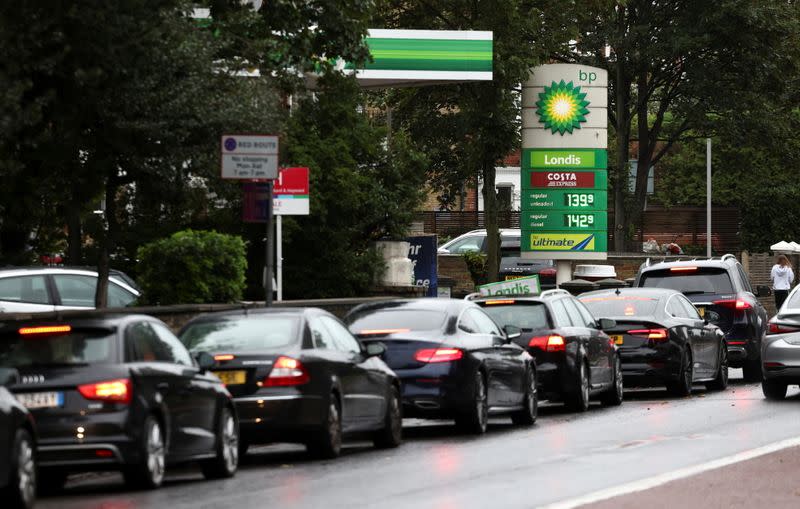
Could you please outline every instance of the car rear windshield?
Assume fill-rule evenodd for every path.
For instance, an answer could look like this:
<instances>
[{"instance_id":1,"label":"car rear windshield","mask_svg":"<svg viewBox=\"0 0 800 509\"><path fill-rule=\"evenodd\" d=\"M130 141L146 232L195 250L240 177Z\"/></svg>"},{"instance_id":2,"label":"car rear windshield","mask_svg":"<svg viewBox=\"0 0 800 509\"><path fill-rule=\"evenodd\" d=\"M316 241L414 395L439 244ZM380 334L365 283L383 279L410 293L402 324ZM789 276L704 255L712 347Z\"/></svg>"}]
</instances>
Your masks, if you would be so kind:
<instances>
[{"instance_id":1,"label":"car rear windshield","mask_svg":"<svg viewBox=\"0 0 800 509\"><path fill-rule=\"evenodd\" d=\"M195 323L188 326L180 335L180 339L191 352L234 352L270 350L292 344L298 340L298 330L300 318L296 316L277 316L240 317L229 319Z\"/></svg>"},{"instance_id":2,"label":"car rear windshield","mask_svg":"<svg viewBox=\"0 0 800 509\"><path fill-rule=\"evenodd\" d=\"M38 332L34 329L24 334L16 331L0 335L0 367L12 368L81 365L111 362L113 353L116 334L114 330L100 329L75 329L66 334L56 333Z\"/></svg>"},{"instance_id":3,"label":"car rear windshield","mask_svg":"<svg viewBox=\"0 0 800 509\"><path fill-rule=\"evenodd\" d=\"M728 294L734 292L730 277L725 269L706 267L676 267L672 269L644 272L641 277L639 287L650 287L674 289L687 295L698 294Z\"/></svg>"},{"instance_id":4,"label":"car rear windshield","mask_svg":"<svg viewBox=\"0 0 800 509\"><path fill-rule=\"evenodd\" d=\"M442 329L447 316L444 311L411 309L383 309L353 316L348 319L350 330L356 334L368 333L378 331L422 331Z\"/></svg>"},{"instance_id":5,"label":"car rear windshield","mask_svg":"<svg viewBox=\"0 0 800 509\"><path fill-rule=\"evenodd\" d=\"M594 316L598 318L607 317L620 317L631 316L635 317L646 316L653 316L657 310L658 299L642 296L609 295L611 296L590 296L578 298L584 304Z\"/></svg>"},{"instance_id":6,"label":"car rear windshield","mask_svg":"<svg viewBox=\"0 0 800 509\"><path fill-rule=\"evenodd\" d=\"M496 305L484 305L484 311L499 324L502 326L510 325L518 327L524 331L539 329L551 328L546 307L543 303L537 302L517 302L513 303Z\"/></svg>"}]
</instances>

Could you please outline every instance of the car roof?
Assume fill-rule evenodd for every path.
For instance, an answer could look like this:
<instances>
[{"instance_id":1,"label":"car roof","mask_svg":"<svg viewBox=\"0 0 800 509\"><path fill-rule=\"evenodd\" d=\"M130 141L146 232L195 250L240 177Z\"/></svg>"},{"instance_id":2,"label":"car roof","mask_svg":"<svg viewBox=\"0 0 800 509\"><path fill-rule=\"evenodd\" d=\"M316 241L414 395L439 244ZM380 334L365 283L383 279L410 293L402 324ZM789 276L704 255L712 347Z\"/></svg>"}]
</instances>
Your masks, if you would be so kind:
<instances>
[{"instance_id":1,"label":"car roof","mask_svg":"<svg viewBox=\"0 0 800 509\"><path fill-rule=\"evenodd\" d=\"M400 308L416 310L439 310L451 314L455 314L463 308L468 306L475 305L470 301L460 299L436 298L419 298L417 299L396 299L362 304L352 309L348 314L349 317L354 314L393 308Z\"/></svg>"},{"instance_id":2,"label":"car roof","mask_svg":"<svg viewBox=\"0 0 800 509\"><path fill-rule=\"evenodd\" d=\"M184 325L206 322L212 322L222 319L226 319L238 317L249 317L263 315L293 315L304 316L310 313L329 314L326 310L314 307L274 307L266 308L262 307L256 308L250 308L245 307L238 309L221 311L205 313L197 316L190 320Z\"/></svg>"},{"instance_id":3,"label":"car roof","mask_svg":"<svg viewBox=\"0 0 800 509\"><path fill-rule=\"evenodd\" d=\"M64 324L84 328L115 328L132 321L152 321L164 323L157 318L149 315L141 314L109 313L95 311L73 310L58 312L51 312L21 315L5 319L0 325L0 331L17 328L23 325L27 326Z\"/></svg>"},{"instance_id":4,"label":"car roof","mask_svg":"<svg viewBox=\"0 0 800 509\"><path fill-rule=\"evenodd\" d=\"M676 290L665 288L637 287L635 288L628 288L606 289L592 291L583 293L578 296L579 298L595 296L617 295L621 296L644 297L656 298L661 299L669 297L673 295L682 295L682 293Z\"/></svg>"},{"instance_id":5,"label":"car roof","mask_svg":"<svg viewBox=\"0 0 800 509\"><path fill-rule=\"evenodd\" d=\"M82 275L98 277L98 272L89 268L59 267L38 266L24 267L15 266L13 267L0 267L0 278L21 276L28 275L32 273L49 274L59 274ZM110 269L109 276L114 282L123 286L137 295L141 295L141 290L131 284L126 280L130 277L119 271L114 269Z\"/></svg>"},{"instance_id":6,"label":"car roof","mask_svg":"<svg viewBox=\"0 0 800 509\"><path fill-rule=\"evenodd\" d=\"M721 258L668 261L664 260L648 265L642 266L641 272L656 270L661 270L674 267L699 267L722 268L728 268L735 265L738 261L733 255L725 255Z\"/></svg>"},{"instance_id":7,"label":"car roof","mask_svg":"<svg viewBox=\"0 0 800 509\"><path fill-rule=\"evenodd\" d=\"M521 230L513 228L500 228L499 231L501 235L521 235ZM486 229L475 229L477 230L472 230L465 233L457 236L456 238L469 235L486 235L487 231Z\"/></svg>"}]
</instances>

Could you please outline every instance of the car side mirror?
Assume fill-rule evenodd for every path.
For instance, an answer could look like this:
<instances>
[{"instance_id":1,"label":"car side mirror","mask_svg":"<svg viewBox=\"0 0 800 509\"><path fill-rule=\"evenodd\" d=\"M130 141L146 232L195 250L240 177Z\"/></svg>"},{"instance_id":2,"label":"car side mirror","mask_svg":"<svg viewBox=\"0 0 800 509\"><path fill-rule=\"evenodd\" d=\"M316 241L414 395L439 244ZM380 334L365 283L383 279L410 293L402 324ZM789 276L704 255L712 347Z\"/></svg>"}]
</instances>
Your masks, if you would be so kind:
<instances>
[{"instance_id":1,"label":"car side mirror","mask_svg":"<svg viewBox=\"0 0 800 509\"><path fill-rule=\"evenodd\" d=\"M365 351L366 357L379 357L383 355L387 350L386 346L381 342L371 342L365 345Z\"/></svg>"},{"instance_id":2,"label":"car side mirror","mask_svg":"<svg viewBox=\"0 0 800 509\"><path fill-rule=\"evenodd\" d=\"M759 285L756 289L756 296L759 297L768 297L772 295L772 291L769 286L763 285Z\"/></svg>"},{"instance_id":3,"label":"car side mirror","mask_svg":"<svg viewBox=\"0 0 800 509\"><path fill-rule=\"evenodd\" d=\"M213 356L207 352L200 352L195 355L195 359L197 363L199 368L203 371L208 371L212 369L215 365L215 361Z\"/></svg>"},{"instance_id":4,"label":"car side mirror","mask_svg":"<svg viewBox=\"0 0 800 509\"><path fill-rule=\"evenodd\" d=\"M617 322L615 320L608 318L599 318L598 321L599 328L604 331L607 330L615 328L617 326Z\"/></svg>"},{"instance_id":5,"label":"car side mirror","mask_svg":"<svg viewBox=\"0 0 800 509\"><path fill-rule=\"evenodd\" d=\"M19 374L17 370L12 368L0 368L0 386L6 386L13 385L19 382Z\"/></svg>"},{"instance_id":6,"label":"car side mirror","mask_svg":"<svg viewBox=\"0 0 800 509\"><path fill-rule=\"evenodd\" d=\"M521 336L521 330L519 327L512 325L504 325L502 330L506 333L506 337L509 341L517 339Z\"/></svg>"}]
</instances>

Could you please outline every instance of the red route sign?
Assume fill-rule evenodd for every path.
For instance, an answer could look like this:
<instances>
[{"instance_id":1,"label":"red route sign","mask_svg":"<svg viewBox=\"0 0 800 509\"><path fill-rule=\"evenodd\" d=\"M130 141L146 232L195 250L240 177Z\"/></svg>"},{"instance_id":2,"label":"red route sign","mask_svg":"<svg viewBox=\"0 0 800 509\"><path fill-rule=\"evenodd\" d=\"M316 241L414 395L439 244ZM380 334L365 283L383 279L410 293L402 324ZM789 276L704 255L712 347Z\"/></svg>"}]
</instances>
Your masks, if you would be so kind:
<instances>
[{"instance_id":1,"label":"red route sign","mask_svg":"<svg viewBox=\"0 0 800 509\"><path fill-rule=\"evenodd\" d=\"M591 189L595 188L595 173L592 171L587 172L571 171L537 171L531 173L531 188L584 188Z\"/></svg>"},{"instance_id":2,"label":"red route sign","mask_svg":"<svg viewBox=\"0 0 800 509\"><path fill-rule=\"evenodd\" d=\"M291 167L289 168L281 168L279 172L279 177L274 182L273 195L309 195L309 168L305 167Z\"/></svg>"}]
</instances>

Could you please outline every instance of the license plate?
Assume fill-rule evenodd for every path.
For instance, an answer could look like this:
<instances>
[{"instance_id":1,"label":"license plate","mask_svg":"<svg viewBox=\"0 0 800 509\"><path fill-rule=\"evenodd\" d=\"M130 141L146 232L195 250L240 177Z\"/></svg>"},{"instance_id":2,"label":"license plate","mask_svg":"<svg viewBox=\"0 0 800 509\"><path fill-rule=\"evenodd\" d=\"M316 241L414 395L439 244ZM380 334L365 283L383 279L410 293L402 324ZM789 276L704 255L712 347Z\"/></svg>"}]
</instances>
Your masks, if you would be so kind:
<instances>
[{"instance_id":1,"label":"license plate","mask_svg":"<svg viewBox=\"0 0 800 509\"><path fill-rule=\"evenodd\" d=\"M505 278L506 281L511 280L519 279L521 278L528 277L524 275L506 275Z\"/></svg>"},{"instance_id":2,"label":"license plate","mask_svg":"<svg viewBox=\"0 0 800 509\"><path fill-rule=\"evenodd\" d=\"M623 335L611 335L610 337L614 342L617 345L622 345L624 341L623 339Z\"/></svg>"},{"instance_id":3,"label":"license plate","mask_svg":"<svg viewBox=\"0 0 800 509\"><path fill-rule=\"evenodd\" d=\"M37 393L22 393L16 395L17 399L26 407L30 409L42 408L61 407L64 403L64 396L62 392L39 392Z\"/></svg>"},{"instance_id":4,"label":"license plate","mask_svg":"<svg viewBox=\"0 0 800 509\"><path fill-rule=\"evenodd\" d=\"M242 370L237 370L235 371L218 371L212 372L226 385L238 385L246 383L246 371Z\"/></svg>"},{"instance_id":5,"label":"license plate","mask_svg":"<svg viewBox=\"0 0 800 509\"><path fill-rule=\"evenodd\" d=\"M705 314L705 308L703 307L697 307L697 310L701 318L704 318Z\"/></svg>"}]
</instances>

